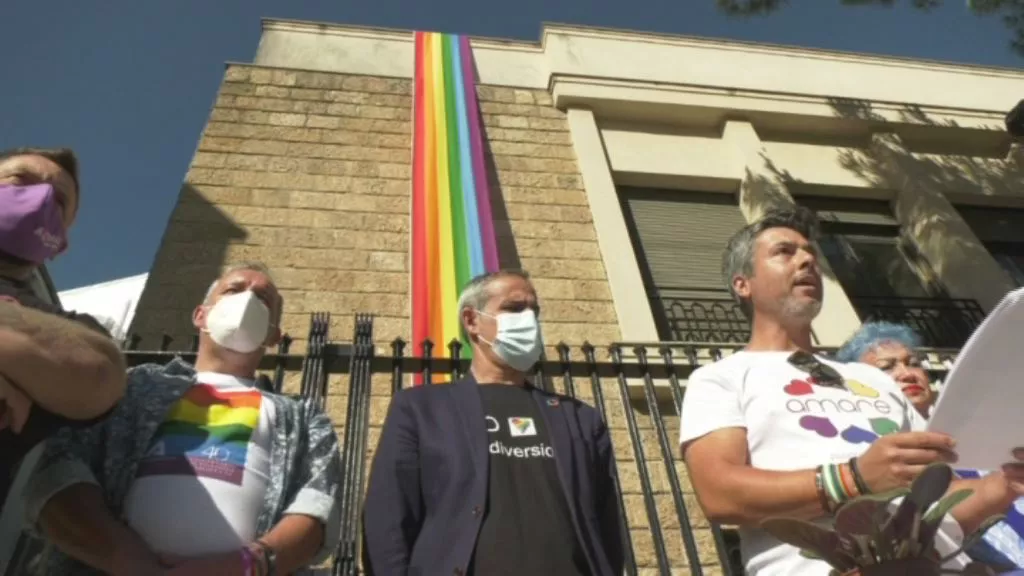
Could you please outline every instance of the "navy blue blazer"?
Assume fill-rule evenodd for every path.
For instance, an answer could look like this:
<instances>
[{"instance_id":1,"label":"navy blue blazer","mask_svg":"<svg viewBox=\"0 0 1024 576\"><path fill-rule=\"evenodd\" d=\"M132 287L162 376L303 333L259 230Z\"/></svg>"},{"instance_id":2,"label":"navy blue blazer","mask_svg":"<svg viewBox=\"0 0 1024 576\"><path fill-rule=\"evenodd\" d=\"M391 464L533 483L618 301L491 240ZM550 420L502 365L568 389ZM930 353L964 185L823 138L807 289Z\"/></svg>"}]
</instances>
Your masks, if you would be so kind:
<instances>
[{"instance_id":1,"label":"navy blue blazer","mask_svg":"<svg viewBox=\"0 0 1024 576\"><path fill-rule=\"evenodd\" d=\"M488 499L489 479L488 437L482 403L476 380L472 376L452 384L419 386L401 391L392 401L371 468L363 518L363 564L367 575L394 576L463 575L471 562ZM547 424L562 487L568 502L577 536L586 552L593 576L617 576L623 574L623 555L620 517L614 486L615 460L608 431L597 410L573 398L530 388Z\"/></svg>"}]
</instances>

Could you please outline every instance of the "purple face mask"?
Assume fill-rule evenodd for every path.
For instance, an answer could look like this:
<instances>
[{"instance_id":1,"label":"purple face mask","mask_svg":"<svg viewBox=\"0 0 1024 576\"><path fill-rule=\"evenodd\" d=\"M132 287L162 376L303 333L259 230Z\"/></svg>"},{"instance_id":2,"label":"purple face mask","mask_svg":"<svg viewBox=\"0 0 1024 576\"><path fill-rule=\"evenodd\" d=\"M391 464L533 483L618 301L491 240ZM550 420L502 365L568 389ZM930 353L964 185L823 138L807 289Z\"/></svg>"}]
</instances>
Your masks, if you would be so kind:
<instances>
[{"instance_id":1,"label":"purple face mask","mask_svg":"<svg viewBox=\"0 0 1024 576\"><path fill-rule=\"evenodd\" d=\"M67 244L61 209L57 200L57 193L50 184L23 185L0 184L0 251L34 264L40 264L62 252Z\"/></svg>"}]
</instances>

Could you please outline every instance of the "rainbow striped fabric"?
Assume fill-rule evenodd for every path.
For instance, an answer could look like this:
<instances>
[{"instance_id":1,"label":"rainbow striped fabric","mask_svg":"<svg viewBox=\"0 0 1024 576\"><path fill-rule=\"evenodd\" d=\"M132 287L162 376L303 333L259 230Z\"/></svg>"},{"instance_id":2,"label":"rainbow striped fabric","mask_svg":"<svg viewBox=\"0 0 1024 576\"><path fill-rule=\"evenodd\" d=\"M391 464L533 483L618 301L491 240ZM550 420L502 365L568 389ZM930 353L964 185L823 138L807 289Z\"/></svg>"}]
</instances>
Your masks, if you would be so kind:
<instances>
[{"instance_id":1,"label":"rainbow striped fabric","mask_svg":"<svg viewBox=\"0 0 1024 576\"><path fill-rule=\"evenodd\" d=\"M242 484L250 441L259 422L262 398L258 390L222 392L210 385L198 384L189 389L173 407L156 432L153 445L139 466L137 477L164 475L182 475L213 478L238 485Z\"/></svg>"},{"instance_id":2,"label":"rainbow striped fabric","mask_svg":"<svg viewBox=\"0 0 1024 576\"><path fill-rule=\"evenodd\" d=\"M460 289L474 276L499 269L498 254L483 147L483 133L475 87L475 72L468 37L418 31L415 35L415 70L412 229L412 309L414 349L416 354L422 354L421 342L426 338L434 342L434 357L449 357L447 343L461 338L457 300ZM469 356L469 346L463 346L464 355Z\"/></svg>"}]
</instances>

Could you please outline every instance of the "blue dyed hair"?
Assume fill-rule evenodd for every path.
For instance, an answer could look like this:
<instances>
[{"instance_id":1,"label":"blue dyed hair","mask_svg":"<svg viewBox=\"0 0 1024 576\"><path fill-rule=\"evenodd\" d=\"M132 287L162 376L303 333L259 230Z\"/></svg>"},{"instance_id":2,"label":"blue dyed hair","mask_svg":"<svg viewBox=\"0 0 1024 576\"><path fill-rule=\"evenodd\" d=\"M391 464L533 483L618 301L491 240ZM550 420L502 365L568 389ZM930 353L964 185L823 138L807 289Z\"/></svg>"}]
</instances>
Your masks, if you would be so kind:
<instances>
[{"instance_id":1,"label":"blue dyed hair","mask_svg":"<svg viewBox=\"0 0 1024 576\"><path fill-rule=\"evenodd\" d=\"M922 340L915 331L908 326L886 322L870 322L862 325L854 335L837 351L836 360L840 362L859 362L861 357L867 352L878 345L889 342L900 344L913 351L922 346Z\"/></svg>"}]
</instances>

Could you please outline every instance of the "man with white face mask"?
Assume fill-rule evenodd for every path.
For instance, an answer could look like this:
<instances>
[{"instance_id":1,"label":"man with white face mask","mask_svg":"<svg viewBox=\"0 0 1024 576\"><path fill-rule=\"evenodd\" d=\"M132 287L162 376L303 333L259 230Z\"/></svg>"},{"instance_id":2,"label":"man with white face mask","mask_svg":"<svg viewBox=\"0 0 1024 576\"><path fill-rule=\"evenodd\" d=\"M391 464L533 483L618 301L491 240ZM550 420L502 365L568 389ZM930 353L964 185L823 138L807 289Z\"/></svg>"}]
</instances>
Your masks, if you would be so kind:
<instances>
[{"instance_id":1,"label":"man with white face mask","mask_svg":"<svg viewBox=\"0 0 1024 576\"><path fill-rule=\"evenodd\" d=\"M50 549L45 564L47 574L182 575L252 575L287 574L328 557L339 535L338 483L340 479L340 459L336 435L329 419L313 402L264 392L255 387L256 371L266 348L279 342L282 299L264 266L251 264L233 267L213 284L204 303L196 308L192 319L201 336L195 367L176 359L167 365L143 365L130 371L127 395L108 420L84 432L59 436L47 449L26 491L28 519L60 552Z\"/></svg>"},{"instance_id":2,"label":"man with white face mask","mask_svg":"<svg viewBox=\"0 0 1024 576\"><path fill-rule=\"evenodd\" d=\"M608 431L597 412L582 402L532 387L526 376L542 354L538 298L525 272L502 271L473 279L463 290L459 302L461 324L472 347L473 357L469 377L449 385L427 385L401 391L392 401L372 466L364 513L364 569L368 575L445 574L466 575L529 574L539 576L622 575L623 561L620 522L613 481L615 461Z\"/></svg>"}]
</instances>

